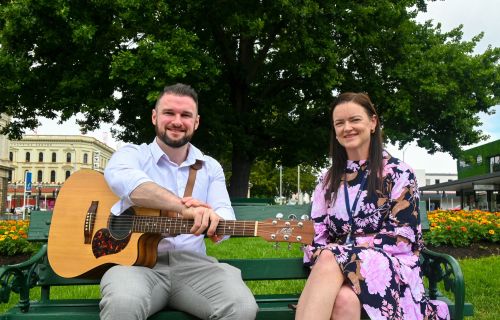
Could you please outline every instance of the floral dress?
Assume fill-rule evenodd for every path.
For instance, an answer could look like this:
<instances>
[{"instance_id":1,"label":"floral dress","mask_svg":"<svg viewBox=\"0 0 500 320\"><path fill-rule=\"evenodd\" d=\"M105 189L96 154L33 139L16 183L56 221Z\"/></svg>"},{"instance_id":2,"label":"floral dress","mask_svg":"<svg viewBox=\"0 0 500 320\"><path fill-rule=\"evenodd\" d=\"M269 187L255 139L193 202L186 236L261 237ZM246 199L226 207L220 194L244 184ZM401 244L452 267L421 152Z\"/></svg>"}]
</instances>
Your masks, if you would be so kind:
<instances>
[{"instance_id":1,"label":"floral dress","mask_svg":"<svg viewBox=\"0 0 500 320\"><path fill-rule=\"evenodd\" d=\"M346 239L351 229L345 198L343 180L338 190L335 202L325 200L326 187L323 182L325 176L322 177L313 195L313 202L311 216L314 221L315 233L313 244L304 249L304 261L306 265L314 265L313 253L317 250L325 247L333 252L347 282L358 296L363 307L370 319L402 319L406 320L419 319L449 319L447 304L440 301L429 301L425 295L419 260L419 253L423 246L422 236L418 213L419 194L414 171L406 164L384 152L384 165L382 190L377 190L376 194L367 194L367 183L362 183L366 168L366 161L347 161L346 173L348 178L348 203L352 205L361 186L363 186L352 219L352 242L346 244Z\"/></svg>"}]
</instances>

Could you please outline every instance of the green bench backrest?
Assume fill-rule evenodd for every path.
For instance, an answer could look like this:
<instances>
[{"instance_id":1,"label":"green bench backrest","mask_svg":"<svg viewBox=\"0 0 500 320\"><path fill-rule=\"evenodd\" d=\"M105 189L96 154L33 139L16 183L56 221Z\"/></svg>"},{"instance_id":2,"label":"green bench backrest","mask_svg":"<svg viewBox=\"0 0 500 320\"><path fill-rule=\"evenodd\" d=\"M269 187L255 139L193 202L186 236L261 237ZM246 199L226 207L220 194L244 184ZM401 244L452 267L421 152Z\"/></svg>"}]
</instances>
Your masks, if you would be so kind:
<instances>
[{"instance_id":1,"label":"green bench backrest","mask_svg":"<svg viewBox=\"0 0 500 320\"><path fill-rule=\"evenodd\" d=\"M30 223L28 235L28 241L38 241L47 242L49 233L50 223L51 223L52 211L32 211L30 215Z\"/></svg>"}]
</instances>

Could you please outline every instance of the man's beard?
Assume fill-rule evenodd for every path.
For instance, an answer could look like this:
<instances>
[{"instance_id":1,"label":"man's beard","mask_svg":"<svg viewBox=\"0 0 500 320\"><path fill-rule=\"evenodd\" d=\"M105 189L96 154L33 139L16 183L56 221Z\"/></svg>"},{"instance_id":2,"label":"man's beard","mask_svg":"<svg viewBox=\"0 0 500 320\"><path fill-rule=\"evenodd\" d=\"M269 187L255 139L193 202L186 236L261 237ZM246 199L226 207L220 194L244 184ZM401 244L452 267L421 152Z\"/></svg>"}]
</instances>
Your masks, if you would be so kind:
<instances>
[{"instance_id":1,"label":"man's beard","mask_svg":"<svg viewBox=\"0 0 500 320\"><path fill-rule=\"evenodd\" d=\"M175 140L169 138L167 134L167 130L163 131L165 132L160 133L157 126L155 126L155 129L157 137L164 143L168 146L172 148L179 148L185 145L189 142L190 142L193 136L193 134L189 135L187 134L182 138Z\"/></svg>"}]
</instances>

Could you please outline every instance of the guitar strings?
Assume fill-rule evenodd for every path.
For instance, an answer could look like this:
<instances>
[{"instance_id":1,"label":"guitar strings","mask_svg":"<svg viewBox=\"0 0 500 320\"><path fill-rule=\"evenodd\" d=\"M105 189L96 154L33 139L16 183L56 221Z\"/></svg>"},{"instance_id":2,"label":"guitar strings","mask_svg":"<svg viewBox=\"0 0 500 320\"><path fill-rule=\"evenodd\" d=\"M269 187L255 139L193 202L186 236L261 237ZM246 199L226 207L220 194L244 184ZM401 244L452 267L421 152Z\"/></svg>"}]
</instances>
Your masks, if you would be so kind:
<instances>
[{"instance_id":1,"label":"guitar strings","mask_svg":"<svg viewBox=\"0 0 500 320\"><path fill-rule=\"evenodd\" d=\"M112 230L118 232L141 232L146 233L148 232L155 233L191 234L189 231L192 227L194 220L165 217L143 216L123 216L112 222ZM254 235L255 229L255 221L237 220L220 220L217 230L223 233L220 235ZM303 234L314 233L312 225L309 227L310 231L307 231L306 223L301 227L297 226L298 221L292 221L289 225L278 225L272 222L257 221L259 234L264 235L276 234L276 232L263 230L261 228L270 227L274 227L279 229L294 228L299 228L298 233ZM279 220L283 224L284 220ZM108 227L109 223L110 218L108 218Z\"/></svg>"}]
</instances>

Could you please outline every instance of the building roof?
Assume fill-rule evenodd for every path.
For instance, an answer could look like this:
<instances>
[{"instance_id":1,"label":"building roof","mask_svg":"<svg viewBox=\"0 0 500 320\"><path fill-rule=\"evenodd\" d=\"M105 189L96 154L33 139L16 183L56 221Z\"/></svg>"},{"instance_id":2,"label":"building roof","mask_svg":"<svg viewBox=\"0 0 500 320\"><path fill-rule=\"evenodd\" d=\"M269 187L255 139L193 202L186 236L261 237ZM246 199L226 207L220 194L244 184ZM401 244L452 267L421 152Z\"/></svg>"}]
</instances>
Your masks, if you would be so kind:
<instances>
[{"instance_id":1,"label":"building roof","mask_svg":"<svg viewBox=\"0 0 500 320\"><path fill-rule=\"evenodd\" d=\"M476 190L482 190L479 186L484 185L500 185L500 172L494 172L492 173L484 174L457 180L430 185L419 188L422 191L451 191L470 190L474 190L476 185Z\"/></svg>"}]
</instances>

